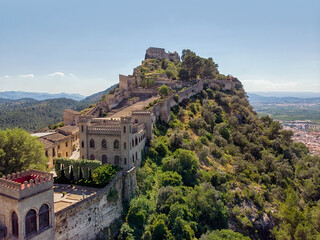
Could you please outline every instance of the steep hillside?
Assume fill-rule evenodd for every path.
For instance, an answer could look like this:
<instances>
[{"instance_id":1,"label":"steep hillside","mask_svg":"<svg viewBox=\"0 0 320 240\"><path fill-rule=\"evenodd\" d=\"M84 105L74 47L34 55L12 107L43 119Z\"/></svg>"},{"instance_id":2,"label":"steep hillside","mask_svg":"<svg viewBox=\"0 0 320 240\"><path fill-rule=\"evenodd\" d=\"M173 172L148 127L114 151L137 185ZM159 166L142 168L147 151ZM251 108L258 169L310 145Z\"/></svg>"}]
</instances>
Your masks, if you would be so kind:
<instances>
[{"instance_id":1,"label":"steep hillside","mask_svg":"<svg viewBox=\"0 0 320 240\"><path fill-rule=\"evenodd\" d=\"M0 100L0 129L19 127L23 128L29 131L41 130L42 129L48 127L48 125L57 123L62 121L62 114L64 109L71 108L75 108L78 104L78 102L74 100L63 98L57 99L51 99L42 101L38 101L33 99L7 100Z\"/></svg>"},{"instance_id":2,"label":"steep hillside","mask_svg":"<svg viewBox=\"0 0 320 240\"><path fill-rule=\"evenodd\" d=\"M80 111L86 108L90 105L98 102L102 99L104 95L108 93L109 91L114 89L115 87L116 89L117 84L115 84L113 85L107 89L91 95L87 97L80 101L79 102L77 107L75 109Z\"/></svg>"},{"instance_id":3,"label":"steep hillside","mask_svg":"<svg viewBox=\"0 0 320 240\"><path fill-rule=\"evenodd\" d=\"M63 110L68 108L80 111L101 100L104 94L108 92L116 86L114 85L104 91L89 96L81 101L77 101L70 99L66 98L62 98L50 99L40 101L30 98L26 98L17 100L1 99L0 97L0 129L12 128L17 127L23 128L28 131L39 131L47 127L52 124L55 124L63 120Z\"/></svg>"},{"instance_id":4,"label":"steep hillside","mask_svg":"<svg viewBox=\"0 0 320 240\"><path fill-rule=\"evenodd\" d=\"M229 231L218 231L222 229L231 229L253 239L316 239L320 237L320 206L317 202L320 198L320 156L309 156L307 147L300 143L294 143L291 138L292 132L281 129L280 124L267 117L259 118L250 105L243 89L225 92L221 91L217 88L206 88L199 94L185 101L172 109L170 123L166 124L158 121L155 127L155 138L151 141L149 151L142 168L138 170L138 195L131 201L126 220L120 231L119 239L218 239L218 235L229 236L224 239L248 239Z\"/></svg>"}]
</instances>

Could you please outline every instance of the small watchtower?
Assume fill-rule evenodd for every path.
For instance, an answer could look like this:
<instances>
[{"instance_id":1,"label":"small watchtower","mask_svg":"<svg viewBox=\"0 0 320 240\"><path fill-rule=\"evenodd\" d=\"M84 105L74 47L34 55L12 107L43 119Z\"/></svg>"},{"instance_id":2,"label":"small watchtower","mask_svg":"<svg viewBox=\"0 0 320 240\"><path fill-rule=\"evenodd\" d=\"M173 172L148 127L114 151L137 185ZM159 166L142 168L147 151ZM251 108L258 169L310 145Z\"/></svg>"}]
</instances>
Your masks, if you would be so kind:
<instances>
[{"instance_id":1,"label":"small watchtower","mask_svg":"<svg viewBox=\"0 0 320 240\"><path fill-rule=\"evenodd\" d=\"M1 178L0 181L0 235L1 233L0 239L6 239L4 240L15 239L54 239L54 210L53 187L53 175L49 173L36 170L27 170L21 172L10 174Z\"/></svg>"}]
</instances>

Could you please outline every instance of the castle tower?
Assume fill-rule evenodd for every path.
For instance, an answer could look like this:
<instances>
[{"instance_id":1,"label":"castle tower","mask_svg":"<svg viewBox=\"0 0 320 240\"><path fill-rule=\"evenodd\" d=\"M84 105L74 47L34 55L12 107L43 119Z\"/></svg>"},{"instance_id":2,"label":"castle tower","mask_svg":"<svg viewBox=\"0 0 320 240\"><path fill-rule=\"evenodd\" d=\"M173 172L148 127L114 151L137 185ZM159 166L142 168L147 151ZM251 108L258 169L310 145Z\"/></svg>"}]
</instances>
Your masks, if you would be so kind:
<instances>
[{"instance_id":1,"label":"castle tower","mask_svg":"<svg viewBox=\"0 0 320 240\"><path fill-rule=\"evenodd\" d=\"M130 151L131 145L130 145L132 140L131 137L131 117L122 117L120 118L121 140L121 161L123 169L128 169L133 166L132 163L132 159L130 159Z\"/></svg>"},{"instance_id":2,"label":"castle tower","mask_svg":"<svg viewBox=\"0 0 320 240\"><path fill-rule=\"evenodd\" d=\"M80 159L89 159L88 154L88 143L87 139L88 135L88 127L92 118L91 116L80 116L79 119L79 137L80 143L79 141L80 151Z\"/></svg>"},{"instance_id":3,"label":"castle tower","mask_svg":"<svg viewBox=\"0 0 320 240\"><path fill-rule=\"evenodd\" d=\"M151 111L141 110L134 110L136 111L132 111L132 120L136 122L143 123L145 124L147 135L147 137L150 141L153 137L153 129L154 117L152 112Z\"/></svg>"},{"instance_id":4,"label":"castle tower","mask_svg":"<svg viewBox=\"0 0 320 240\"><path fill-rule=\"evenodd\" d=\"M10 239L30 239L34 240L49 239L54 239L54 214L53 183L53 175L45 172L34 170L21 171L23 172L5 176L0 179L0 229L1 239L9 240Z\"/></svg>"}]
</instances>

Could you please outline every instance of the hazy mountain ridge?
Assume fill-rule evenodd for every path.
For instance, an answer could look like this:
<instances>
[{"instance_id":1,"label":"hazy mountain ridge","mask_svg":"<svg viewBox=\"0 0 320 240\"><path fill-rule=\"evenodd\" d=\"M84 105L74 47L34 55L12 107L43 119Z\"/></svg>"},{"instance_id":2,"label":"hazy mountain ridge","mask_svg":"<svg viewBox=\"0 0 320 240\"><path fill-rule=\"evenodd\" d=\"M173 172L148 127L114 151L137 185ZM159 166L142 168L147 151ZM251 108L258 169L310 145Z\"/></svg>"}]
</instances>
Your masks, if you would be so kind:
<instances>
[{"instance_id":1,"label":"hazy mountain ridge","mask_svg":"<svg viewBox=\"0 0 320 240\"><path fill-rule=\"evenodd\" d=\"M72 99L78 101L80 101L86 98L85 96L75 93L63 93L65 92L55 94L40 92L34 92L14 91L3 91L5 92L0 92L0 98L6 99L17 100L27 98L32 98L36 100L56 99L57 98L67 98Z\"/></svg>"},{"instance_id":2,"label":"hazy mountain ridge","mask_svg":"<svg viewBox=\"0 0 320 240\"><path fill-rule=\"evenodd\" d=\"M247 95L249 96L249 100L252 104L257 103L273 103L271 104L280 103L320 103L320 97L305 98L297 97L293 97L289 96L287 97L263 96L259 95L255 93L248 93Z\"/></svg>"},{"instance_id":3,"label":"hazy mountain ridge","mask_svg":"<svg viewBox=\"0 0 320 240\"><path fill-rule=\"evenodd\" d=\"M81 110L87 108L89 105L100 101L103 96L117 85L113 85L104 91L99 92L89 96L79 101L67 98L57 98L42 100L37 100L32 98L12 99L8 99L0 98L0 129L19 127L23 128L29 131L38 131L47 127L52 124L54 124L63 121L63 110L68 108L80 111Z\"/></svg>"}]
</instances>

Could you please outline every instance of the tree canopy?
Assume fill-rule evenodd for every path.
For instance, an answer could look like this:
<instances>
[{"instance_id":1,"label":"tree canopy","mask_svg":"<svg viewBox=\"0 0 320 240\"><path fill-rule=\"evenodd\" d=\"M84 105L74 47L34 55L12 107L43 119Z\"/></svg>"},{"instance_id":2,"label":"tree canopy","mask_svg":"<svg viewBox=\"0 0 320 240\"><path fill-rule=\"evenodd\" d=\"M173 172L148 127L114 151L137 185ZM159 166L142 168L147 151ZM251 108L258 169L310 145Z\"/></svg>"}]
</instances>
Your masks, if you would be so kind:
<instances>
[{"instance_id":1,"label":"tree canopy","mask_svg":"<svg viewBox=\"0 0 320 240\"><path fill-rule=\"evenodd\" d=\"M42 144L37 140L37 137L32 137L29 133L22 129L14 128L15 129L0 130L0 171L2 174L6 174L20 171L33 168L34 169L45 170L47 166L48 160L45 156L44 148Z\"/></svg>"}]
</instances>

